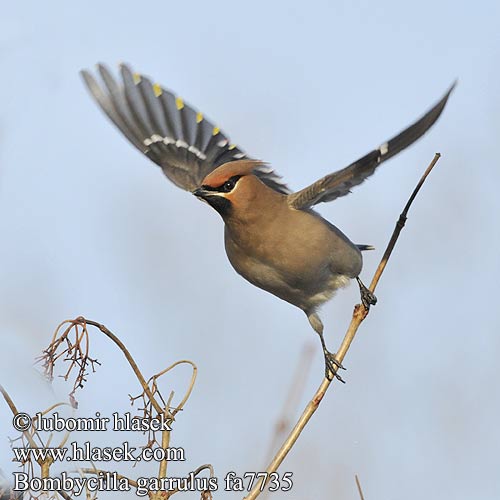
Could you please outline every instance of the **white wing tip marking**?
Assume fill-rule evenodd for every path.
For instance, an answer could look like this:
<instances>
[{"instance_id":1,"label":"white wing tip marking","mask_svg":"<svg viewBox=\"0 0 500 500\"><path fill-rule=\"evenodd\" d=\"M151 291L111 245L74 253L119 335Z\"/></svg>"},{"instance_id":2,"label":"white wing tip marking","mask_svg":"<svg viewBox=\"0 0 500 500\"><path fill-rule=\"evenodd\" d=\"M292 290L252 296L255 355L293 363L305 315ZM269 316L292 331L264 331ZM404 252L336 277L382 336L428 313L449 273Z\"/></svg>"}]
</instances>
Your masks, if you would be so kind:
<instances>
[{"instance_id":1,"label":"white wing tip marking","mask_svg":"<svg viewBox=\"0 0 500 500\"><path fill-rule=\"evenodd\" d=\"M162 142L166 145L172 144L179 148L184 148L195 155L202 160L206 160L206 155L197 148L193 146L189 146L185 141L180 140L176 140L172 138L168 137L164 137L158 134L154 134L149 138L144 139L143 144L148 147L153 144L157 143Z\"/></svg>"}]
</instances>

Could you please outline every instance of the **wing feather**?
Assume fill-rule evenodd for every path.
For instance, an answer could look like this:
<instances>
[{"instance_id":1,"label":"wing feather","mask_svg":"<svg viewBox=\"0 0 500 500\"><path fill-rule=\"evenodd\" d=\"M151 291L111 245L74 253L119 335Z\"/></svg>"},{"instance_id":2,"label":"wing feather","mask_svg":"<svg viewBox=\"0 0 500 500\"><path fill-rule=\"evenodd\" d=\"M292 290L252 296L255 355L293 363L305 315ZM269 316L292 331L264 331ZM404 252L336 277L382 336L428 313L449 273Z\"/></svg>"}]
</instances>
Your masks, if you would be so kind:
<instances>
[{"instance_id":1,"label":"wing feather","mask_svg":"<svg viewBox=\"0 0 500 500\"><path fill-rule=\"evenodd\" d=\"M455 86L455 82L440 101L422 117L399 134L345 168L325 176L309 186L288 196L288 202L293 208L300 209L307 208L321 202L327 202L348 194L352 188L360 184L375 172L376 168L382 163L409 146L423 135L436 122L443 110L451 93Z\"/></svg>"},{"instance_id":2,"label":"wing feather","mask_svg":"<svg viewBox=\"0 0 500 500\"><path fill-rule=\"evenodd\" d=\"M152 83L149 78L136 74L126 65L120 65L121 83L117 82L106 66L99 64L96 69L100 82L88 71L81 72L84 81L92 96L104 112L134 146L160 166L167 177L178 186L186 190L192 191L201 185L203 179L212 171L224 163L245 158L249 158L243 150L230 142L228 137L221 130L194 108L168 90ZM255 174L273 189L285 194L291 193L279 176L271 170L262 171L256 170Z\"/></svg>"}]
</instances>

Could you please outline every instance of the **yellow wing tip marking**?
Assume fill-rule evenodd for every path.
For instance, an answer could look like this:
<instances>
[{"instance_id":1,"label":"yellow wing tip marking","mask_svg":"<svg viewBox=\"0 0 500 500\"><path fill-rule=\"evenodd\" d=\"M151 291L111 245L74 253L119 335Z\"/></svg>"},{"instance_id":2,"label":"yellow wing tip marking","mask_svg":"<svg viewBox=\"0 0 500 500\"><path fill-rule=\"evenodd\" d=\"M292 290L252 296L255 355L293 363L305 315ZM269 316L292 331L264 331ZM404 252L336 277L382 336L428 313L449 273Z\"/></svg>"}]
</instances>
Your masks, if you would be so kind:
<instances>
[{"instance_id":1,"label":"yellow wing tip marking","mask_svg":"<svg viewBox=\"0 0 500 500\"><path fill-rule=\"evenodd\" d=\"M138 73L133 73L133 80L135 84L139 84L141 81L141 75Z\"/></svg>"},{"instance_id":2,"label":"yellow wing tip marking","mask_svg":"<svg viewBox=\"0 0 500 500\"><path fill-rule=\"evenodd\" d=\"M176 106L178 110L180 110L184 108L184 102L182 98L180 97L176 97Z\"/></svg>"},{"instance_id":3,"label":"yellow wing tip marking","mask_svg":"<svg viewBox=\"0 0 500 500\"><path fill-rule=\"evenodd\" d=\"M213 128L212 135L215 136L218 134L219 134L220 130L220 128L216 126Z\"/></svg>"},{"instance_id":4,"label":"yellow wing tip marking","mask_svg":"<svg viewBox=\"0 0 500 500\"><path fill-rule=\"evenodd\" d=\"M232 145L231 143L228 149L231 150L235 149L237 146L237 145L233 143Z\"/></svg>"},{"instance_id":5,"label":"yellow wing tip marking","mask_svg":"<svg viewBox=\"0 0 500 500\"><path fill-rule=\"evenodd\" d=\"M200 112L198 112L196 116L196 123L200 123L203 119L203 114Z\"/></svg>"},{"instance_id":6,"label":"yellow wing tip marking","mask_svg":"<svg viewBox=\"0 0 500 500\"><path fill-rule=\"evenodd\" d=\"M155 83L153 86L153 90L156 97L160 97L158 96L162 95L163 91L161 87L158 83Z\"/></svg>"}]
</instances>

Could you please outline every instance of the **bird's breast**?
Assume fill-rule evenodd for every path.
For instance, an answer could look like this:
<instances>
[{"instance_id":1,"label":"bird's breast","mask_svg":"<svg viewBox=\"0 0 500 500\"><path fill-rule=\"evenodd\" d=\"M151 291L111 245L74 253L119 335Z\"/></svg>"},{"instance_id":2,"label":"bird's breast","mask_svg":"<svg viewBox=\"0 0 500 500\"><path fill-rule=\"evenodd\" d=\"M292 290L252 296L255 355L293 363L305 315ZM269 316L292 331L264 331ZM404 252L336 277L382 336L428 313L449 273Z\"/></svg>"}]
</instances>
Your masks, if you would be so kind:
<instances>
[{"instance_id":1,"label":"bird's breast","mask_svg":"<svg viewBox=\"0 0 500 500\"><path fill-rule=\"evenodd\" d=\"M358 249L339 231L315 214L295 210L291 210L284 215L279 213L274 216L251 222L226 223L225 232L225 246L228 257L235 270L251 283L303 309L310 308L328 299L336 289L344 285L360 271L360 258Z\"/></svg>"}]
</instances>

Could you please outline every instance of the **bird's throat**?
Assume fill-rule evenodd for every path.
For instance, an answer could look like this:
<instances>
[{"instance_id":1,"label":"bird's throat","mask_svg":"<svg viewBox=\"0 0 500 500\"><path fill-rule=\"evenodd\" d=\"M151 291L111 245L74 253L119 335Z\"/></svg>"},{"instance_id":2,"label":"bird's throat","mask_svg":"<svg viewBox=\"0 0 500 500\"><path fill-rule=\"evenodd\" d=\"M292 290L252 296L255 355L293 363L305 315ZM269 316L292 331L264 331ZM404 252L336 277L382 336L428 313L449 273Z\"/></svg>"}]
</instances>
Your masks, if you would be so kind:
<instances>
[{"instance_id":1,"label":"bird's throat","mask_svg":"<svg viewBox=\"0 0 500 500\"><path fill-rule=\"evenodd\" d=\"M211 196L207 196L204 198L207 203L219 213L222 217L226 217L230 215L231 209L231 202L223 196L213 195Z\"/></svg>"}]
</instances>

